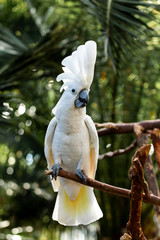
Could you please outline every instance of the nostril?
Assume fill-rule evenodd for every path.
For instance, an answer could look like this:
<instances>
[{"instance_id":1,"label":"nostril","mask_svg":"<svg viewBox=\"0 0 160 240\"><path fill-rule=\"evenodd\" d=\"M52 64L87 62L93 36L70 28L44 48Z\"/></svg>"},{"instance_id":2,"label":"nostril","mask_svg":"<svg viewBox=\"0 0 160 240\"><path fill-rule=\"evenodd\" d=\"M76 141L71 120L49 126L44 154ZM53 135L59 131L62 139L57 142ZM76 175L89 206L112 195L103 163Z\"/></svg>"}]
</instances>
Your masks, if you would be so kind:
<instances>
[{"instance_id":1,"label":"nostril","mask_svg":"<svg viewBox=\"0 0 160 240\"><path fill-rule=\"evenodd\" d=\"M79 97L79 101L84 102L82 103L87 103L88 101L88 99Z\"/></svg>"}]
</instances>

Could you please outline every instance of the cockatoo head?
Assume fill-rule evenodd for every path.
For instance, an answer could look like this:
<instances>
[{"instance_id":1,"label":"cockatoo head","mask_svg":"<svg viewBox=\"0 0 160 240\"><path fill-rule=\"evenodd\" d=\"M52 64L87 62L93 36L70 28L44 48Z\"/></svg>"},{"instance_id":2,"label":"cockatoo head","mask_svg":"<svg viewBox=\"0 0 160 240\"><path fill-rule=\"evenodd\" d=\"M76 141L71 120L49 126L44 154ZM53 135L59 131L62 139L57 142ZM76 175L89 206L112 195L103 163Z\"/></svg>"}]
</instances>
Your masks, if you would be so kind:
<instances>
[{"instance_id":1,"label":"cockatoo head","mask_svg":"<svg viewBox=\"0 0 160 240\"><path fill-rule=\"evenodd\" d=\"M87 41L84 45L80 45L71 55L65 58L62 62L63 68L62 66L63 72L64 73L59 74L56 79L58 82L62 80L63 84L60 90L61 93L64 89L64 92L62 96L57 104L53 110L53 114L57 115L57 112L61 112L69 110L73 110L83 108L85 107L88 101L88 96L91 84L93 80L94 72L94 68L96 59L97 47L96 43L93 41Z\"/></svg>"}]
</instances>

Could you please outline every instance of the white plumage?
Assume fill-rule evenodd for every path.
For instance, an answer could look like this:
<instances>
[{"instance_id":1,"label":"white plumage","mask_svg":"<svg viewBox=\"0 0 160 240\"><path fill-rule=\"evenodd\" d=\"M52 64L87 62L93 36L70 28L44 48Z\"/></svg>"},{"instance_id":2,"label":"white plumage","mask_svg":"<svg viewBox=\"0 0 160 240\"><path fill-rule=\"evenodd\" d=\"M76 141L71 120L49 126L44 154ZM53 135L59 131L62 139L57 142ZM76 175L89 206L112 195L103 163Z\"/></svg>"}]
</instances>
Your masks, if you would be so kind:
<instances>
[{"instance_id":1,"label":"white plumage","mask_svg":"<svg viewBox=\"0 0 160 240\"><path fill-rule=\"evenodd\" d=\"M58 194L53 214L53 219L58 221L61 224L71 226L76 226L80 224L88 224L97 220L102 217L102 213L100 209L94 194L93 189L72 181L59 177L56 178L59 168L75 173L82 178L84 177L83 172L90 177L94 179L97 166L97 163L99 148L98 138L95 126L91 118L86 113L86 105L88 98L88 93L93 79L96 56L96 43L93 41L89 41L84 45L79 46L76 51L73 52L72 55L67 57L62 61L64 73L57 76L57 81L63 80L63 85L61 89L65 90L54 110L55 117L50 121L45 138L45 154L48 164L49 169L53 168L55 178L52 182L54 191L58 191Z\"/></svg>"},{"instance_id":2,"label":"white plumage","mask_svg":"<svg viewBox=\"0 0 160 240\"><path fill-rule=\"evenodd\" d=\"M73 52L71 56L66 57L62 62L63 68L64 73L61 74L57 76L57 81L61 81L61 79L64 83L62 86L60 91L64 90L65 89L73 84L77 83L79 85L83 88L87 88L89 89L91 84L93 80L94 71L94 67L96 59L96 55L97 47L95 42L93 41L89 41L84 45L82 45L78 47L76 51Z\"/></svg>"}]
</instances>

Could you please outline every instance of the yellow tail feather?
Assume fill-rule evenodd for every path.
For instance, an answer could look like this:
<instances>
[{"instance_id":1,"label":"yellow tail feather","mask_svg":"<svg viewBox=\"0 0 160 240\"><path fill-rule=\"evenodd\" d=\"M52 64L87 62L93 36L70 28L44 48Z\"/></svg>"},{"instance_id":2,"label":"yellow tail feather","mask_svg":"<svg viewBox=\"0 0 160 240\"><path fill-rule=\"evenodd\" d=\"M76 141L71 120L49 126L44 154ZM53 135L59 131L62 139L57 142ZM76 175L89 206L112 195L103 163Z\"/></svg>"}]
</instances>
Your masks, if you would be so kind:
<instances>
[{"instance_id":1,"label":"yellow tail feather","mask_svg":"<svg viewBox=\"0 0 160 240\"><path fill-rule=\"evenodd\" d=\"M73 201L70 200L64 188L65 187L61 187L63 188L63 195L62 197L64 201L64 206L66 211L67 211L73 216L75 216L75 214L81 215L83 212L87 211L87 210L89 206L90 201L89 200L89 196L88 187L84 186L82 186L78 195L77 199ZM85 200L82 205L82 199L86 199Z\"/></svg>"},{"instance_id":2,"label":"yellow tail feather","mask_svg":"<svg viewBox=\"0 0 160 240\"><path fill-rule=\"evenodd\" d=\"M71 226L76 226L80 224L84 224L85 225L95 221L102 217L102 213L100 209L96 199L93 192L93 189L86 186L82 186L76 200L72 201L69 198L63 186L61 186L59 190L59 191L56 202L55 207L53 214L53 219L64 225Z\"/></svg>"}]
</instances>

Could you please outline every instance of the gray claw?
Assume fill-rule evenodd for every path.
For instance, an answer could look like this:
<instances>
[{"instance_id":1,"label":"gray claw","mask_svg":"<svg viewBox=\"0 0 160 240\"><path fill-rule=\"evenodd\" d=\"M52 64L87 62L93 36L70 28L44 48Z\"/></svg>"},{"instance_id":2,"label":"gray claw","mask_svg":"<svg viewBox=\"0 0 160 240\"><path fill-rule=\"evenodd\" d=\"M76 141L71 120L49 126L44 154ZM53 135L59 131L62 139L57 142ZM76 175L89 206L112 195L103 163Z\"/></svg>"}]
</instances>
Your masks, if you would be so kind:
<instances>
[{"instance_id":1,"label":"gray claw","mask_svg":"<svg viewBox=\"0 0 160 240\"><path fill-rule=\"evenodd\" d=\"M84 171L80 169L76 169L76 170L75 174L82 180L83 180L86 184L87 180L85 176Z\"/></svg>"},{"instance_id":2,"label":"gray claw","mask_svg":"<svg viewBox=\"0 0 160 240\"><path fill-rule=\"evenodd\" d=\"M60 163L57 163L52 166L53 173L53 177L56 181L60 168Z\"/></svg>"}]
</instances>

